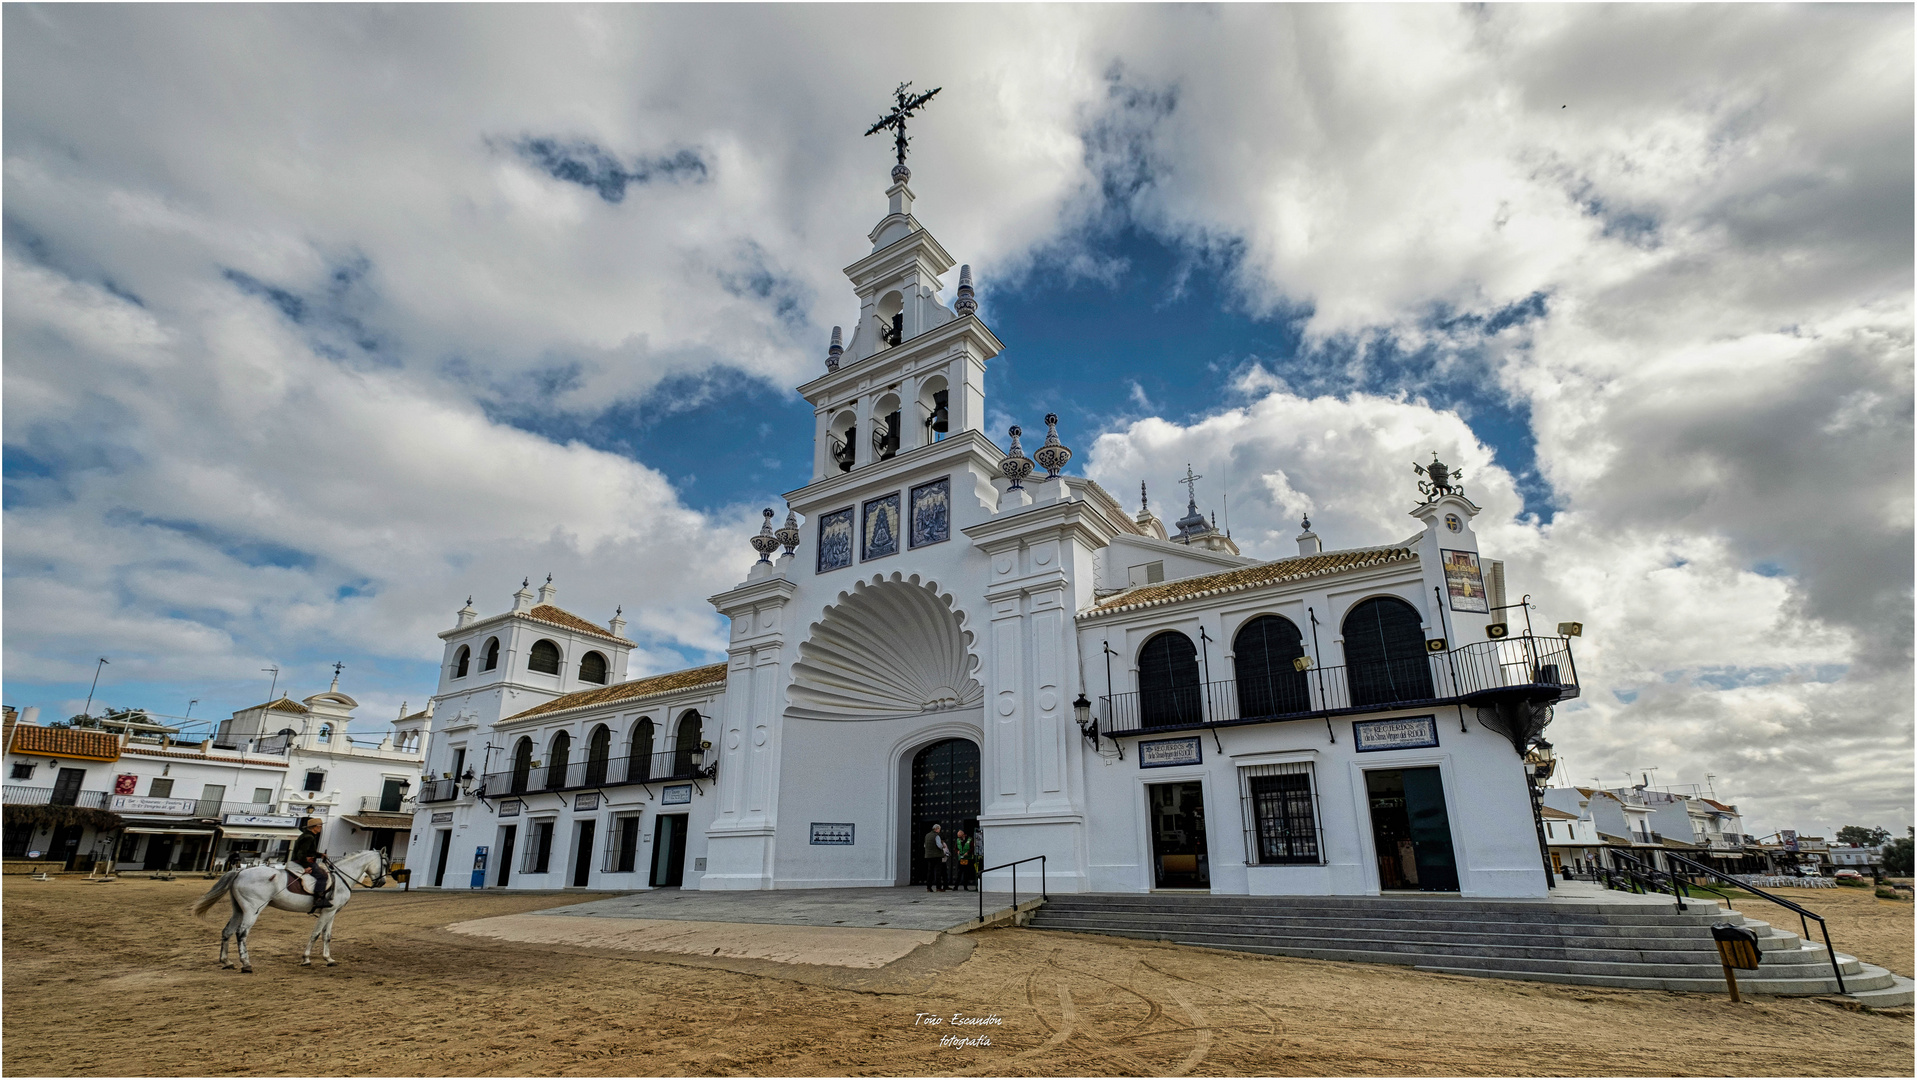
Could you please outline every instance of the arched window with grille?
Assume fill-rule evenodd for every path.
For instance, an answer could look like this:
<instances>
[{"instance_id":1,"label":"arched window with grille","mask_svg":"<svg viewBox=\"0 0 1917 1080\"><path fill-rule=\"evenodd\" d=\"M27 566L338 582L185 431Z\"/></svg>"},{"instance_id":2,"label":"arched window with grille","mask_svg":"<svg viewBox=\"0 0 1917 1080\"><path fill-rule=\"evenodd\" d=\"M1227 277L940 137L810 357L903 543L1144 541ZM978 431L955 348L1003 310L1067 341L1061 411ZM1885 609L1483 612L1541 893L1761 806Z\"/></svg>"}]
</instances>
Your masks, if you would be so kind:
<instances>
[{"instance_id":1,"label":"arched window with grille","mask_svg":"<svg viewBox=\"0 0 1917 1080\"><path fill-rule=\"evenodd\" d=\"M510 791L514 794L524 793L529 789L533 746L530 737L521 737L515 745L513 753Z\"/></svg>"},{"instance_id":2,"label":"arched window with grille","mask_svg":"<svg viewBox=\"0 0 1917 1080\"><path fill-rule=\"evenodd\" d=\"M604 685L608 681L608 664L604 655L596 651L588 651L581 659L578 676L582 682Z\"/></svg>"},{"instance_id":3,"label":"arched window with grille","mask_svg":"<svg viewBox=\"0 0 1917 1080\"><path fill-rule=\"evenodd\" d=\"M1177 631L1164 631L1148 640L1139 655L1139 712L1141 726L1149 728L1199 723L1203 721L1201 706L1201 677L1196 648L1187 636Z\"/></svg>"},{"instance_id":4,"label":"arched window with grille","mask_svg":"<svg viewBox=\"0 0 1917 1080\"><path fill-rule=\"evenodd\" d=\"M598 725L591 732L588 742L588 753L584 783L589 786L600 785L606 783L610 752L611 731L604 725Z\"/></svg>"},{"instance_id":5,"label":"arched window with grille","mask_svg":"<svg viewBox=\"0 0 1917 1080\"><path fill-rule=\"evenodd\" d=\"M565 787L565 776L568 765L572 738L568 732L562 731L555 734L552 740L546 765L546 788L552 789Z\"/></svg>"},{"instance_id":6,"label":"arched window with grille","mask_svg":"<svg viewBox=\"0 0 1917 1080\"><path fill-rule=\"evenodd\" d=\"M500 647L499 640L495 637L488 640L485 646L482 670L490 671L496 669L499 661Z\"/></svg>"},{"instance_id":7,"label":"arched window with grille","mask_svg":"<svg viewBox=\"0 0 1917 1080\"><path fill-rule=\"evenodd\" d=\"M531 671L557 675L560 671L561 657L559 648L551 640L541 639L533 644L528 655L528 667Z\"/></svg>"},{"instance_id":8,"label":"arched window with grille","mask_svg":"<svg viewBox=\"0 0 1917 1080\"><path fill-rule=\"evenodd\" d=\"M1435 695L1421 617L1413 606L1395 597L1373 597L1354 606L1344 620L1343 630L1347 680L1353 707L1429 700Z\"/></svg>"},{"instance_id":9,"label":"arched window with grille","mask_svg":"<svg viewBox=\"0 0 1917 1080\"><path fill-rule=\"evenodd\" d=\"M1300 630L1290 620L1274 615L1264 615L1250 620L1241 627L1233 639L1234 669L1240 718L1253 718L1310 711L1310 704L1305 673L1297 670L1294 662L1305 655Z\"/></svg>"},{"instance_id":10,"label":"arched window with grille","mask_svg":"<svg viewBox=\"0 0 1917 1080\"><path fill-rule=\"evenodd\" d=\"M639 720L635 726L630 739L627 780L633 782L642 782L650 778L651 759L654 752L654 722L648 717Z\"/></svg>"},{"instance_id":11,"label":"arched window with grille","mask_svg":"<svg viewBox=\"0 0 1917 1080\"><path fill-rule=\"evenodd\" d=\"M454 678L462 678L468 675L471 656L471 648L462 645L455 653Z\"/></svg>"},{"instance_id":12,"label":"arched window with grille","mask_svg":"<svg viewBox=\"0 0 1917 1080\"><path fill-rule=\"evenodd\" d=\"M674 748L673 773L674 778L693 776L700 755L701 731L701 716L695 711L688 711L678 722Z\"/></svg>"}]
</instances>

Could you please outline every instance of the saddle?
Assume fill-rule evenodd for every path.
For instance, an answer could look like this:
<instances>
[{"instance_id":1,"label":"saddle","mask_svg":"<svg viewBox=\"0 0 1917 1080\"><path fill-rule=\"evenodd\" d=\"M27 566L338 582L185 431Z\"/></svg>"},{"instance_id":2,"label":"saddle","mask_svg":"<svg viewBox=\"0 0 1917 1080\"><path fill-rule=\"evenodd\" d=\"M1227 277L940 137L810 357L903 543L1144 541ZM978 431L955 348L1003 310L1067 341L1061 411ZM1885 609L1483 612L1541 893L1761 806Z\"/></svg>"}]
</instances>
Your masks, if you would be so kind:
<instances>
[{"instance_id":1,"label":"saddle","mask_svg":"<svg viewBox=\"0 0 1917 1080\"><path fill-rule=\"evenodd\" d=\"M311 875L296 871L288 866L285 870L287 880L286 885L288 891L300 895L314 895L315 880Z\"/></svg>"}]
</instances>

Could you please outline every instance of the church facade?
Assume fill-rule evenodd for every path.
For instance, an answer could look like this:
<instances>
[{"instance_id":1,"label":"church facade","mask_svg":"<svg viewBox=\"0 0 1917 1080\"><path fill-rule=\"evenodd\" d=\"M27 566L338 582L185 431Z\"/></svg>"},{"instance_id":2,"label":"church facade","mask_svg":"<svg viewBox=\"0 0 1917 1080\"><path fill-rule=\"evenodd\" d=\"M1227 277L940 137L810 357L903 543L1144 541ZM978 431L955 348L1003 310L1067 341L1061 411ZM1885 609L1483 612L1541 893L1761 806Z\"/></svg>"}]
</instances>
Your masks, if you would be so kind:
<instances>
[{"instance_id":1,"label":"church facade","mask_svg":"<svg viewBox=\"0 0 1917 1080\"><path fill-rule=\"evenodd\" d=\"M790 494L782 528L769 509L744 581L711 599L731 625L723 663L629 681L622 620L600 625L558 607L555 588L523 585L510 611L482 619L469 601L449 630L411 853L415 884L452 886L757 889L905 885L927 879L919 841L932 823L980 836L987 865L1042 856L1052 891L1142 892L1183 889L1258 895L1373 894L1403 889L1504 897L1543 895L1548 880L1527 752L1537 744L1553 703L1578 692L1568 639L1508 632L1501 563L1481 561L1471 522L1477 511L1446 467L1433 461L1402 540L1327 551L1306 521L1296 557L1248 559L1198 511L1195 490L1173 530L1064 468L1070 457L1052 416L1027 457L1019 428L1003 448L984 432L984 373L1003 346L978 316L968 267L947 304L942 283L956 262L914 216L909 171L899 165L869 254L845 269L860 310L849 338L835 327L823 374L798 389L816 410L811 482Z\"/></svg>"}]
</instances>

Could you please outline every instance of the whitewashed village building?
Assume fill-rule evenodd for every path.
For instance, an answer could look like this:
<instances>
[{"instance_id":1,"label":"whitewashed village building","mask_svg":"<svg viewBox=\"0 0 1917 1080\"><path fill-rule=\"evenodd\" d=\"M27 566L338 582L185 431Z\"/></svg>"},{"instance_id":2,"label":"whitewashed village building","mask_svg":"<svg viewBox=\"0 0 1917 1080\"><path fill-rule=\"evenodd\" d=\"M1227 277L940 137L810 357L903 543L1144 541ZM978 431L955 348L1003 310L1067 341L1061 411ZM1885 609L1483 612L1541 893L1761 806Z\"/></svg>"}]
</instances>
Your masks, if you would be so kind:
<instances>
[{"instance_id":1,"label":"whitewashed village building","mask_svg":"<svg viewBox=\"0 0 1917 1080\"><path fill-rule=\"evenodd\" d=\"M1143 506L1133 514L1093 482L1060 472L1069 457L1049 416L1046 440L1026 458L1017 428L1004 448L985 434L985 370L1003 346L978 316L968 267L948 304L942 282L956 262L914 216L908 170L899 165L868 254L846 269L859 312L849 340L835 328L823 374L797 389L815 408L811 483L789 494L784 529L768 514L745 580L711 599L732 627L724 663L629 681L622 619L599 624L557 607L557 588L521 586L510 611L481 618L470 600L446 632L428 765L412 834L414 883L447 886L759 889L899 885L919 880L918 840L931 822L981 831L988 864L1044 856L1051 892L1186 889L1268 895L1439 891L1486 897L1542 896L1550 876L1524 759L1558 700L1578 693L1568 640L1503 634L1501 565L1480 563L1472 503L1452 472L1433 462L1401 536L1329 551L1306 524L1296 557L1247 559L1197 511L1195 493L1171 535Z\"/></svg>"},{"instance_id":2,"label":"whitewashed village building","mask_svg":"<svg viewBox=\"0 0 1917 1080\"><path fill-rule=\"evenodd\" d=\"M346 734L356 703L335 686L300 702L284 697L237 712L210 739L182 740L167 732L114 731L7 723L5 805L23 820L7 824L6 858L39 857L72 869L110 860L117 870L203 870L236 854L253 861L284 854L303 816L323 818L322 847L335 856L379 846L403 858L413 817L409 791L420 773L429 714L423 711L397 720L375 745L356 745Z\"/></svg>"}]
</instances>

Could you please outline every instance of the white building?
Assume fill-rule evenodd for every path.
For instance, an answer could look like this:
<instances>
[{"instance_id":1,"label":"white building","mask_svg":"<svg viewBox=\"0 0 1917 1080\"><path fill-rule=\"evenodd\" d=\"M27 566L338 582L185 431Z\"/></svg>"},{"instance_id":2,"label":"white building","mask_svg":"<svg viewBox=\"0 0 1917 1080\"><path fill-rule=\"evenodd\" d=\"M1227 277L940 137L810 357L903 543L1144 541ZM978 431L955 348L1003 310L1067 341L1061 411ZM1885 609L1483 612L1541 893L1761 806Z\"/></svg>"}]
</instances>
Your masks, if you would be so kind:
<instances>
[{"instance_id":1,"label":"white building","mask_svg":"<svg viewBox=\"0 0 1917 1080\"><path fill-rule=\"evenodd\" d=\"M1506 637L1489 612L1502 603L1501 564L1481 565L1470 502L1453 474L1434 461L1405 535L1329 551L1307 525L1294 558L1247 559L1198 512L1194 491L1174 534L1083 478L1052 474L1070 457L1052 430L1027 459L1015 428L1008 453L985 434L984 372L1003 346L977 315L968 271L949 306L940 281L956 262L918 221L901 165L867 255L846 269L860 312L848 342L836 330L823 374L798 389L815 408L813 481L790 494L786 529L768 517L746 579L711 600L732 626L724 663L627 683L623 622L595 623L556 607L556 589L521 587L511 610L482 619L469 602L446 632L431 759L413 837L420 884L754 889L905 884L919 879L918 839L932 822L982 831L988 864L1043 856L1053 891L1200 888L1243 894L1364 894L1413 888L1481 896L1540 896L1548 881L1522 759L1560 698L1578 693L1567 639Z\"/></svg>"},{"instance_id":2,"label":"white building","mask_svg":"<svg viewBox=\"0 0 1917 1080\"><path fill-rule=\"evenodd\" d=\"M1541 807L1541 816L1554 869L1562 872L1567 866L1579 870L1611 865L1604 852L1605 842L1599 835L1594 819L1547 806Z\"/></svg>"},{"instance_id":3,"label":"white building","mask_svg":"<svg viewBox=\"0 0 1917 1080\"><path fill-rule=\"evenodd\" d=\"M215 745L268 750L285 756L285 782L270 808L229 813L225 832L261 854L282 855L302 819L316 816L323 820L321 848L332 856L381 847L402 864L409 850L414 806L411 794L424 766L430 709L400 717L375 738L348 734L358 702L339 690L337 675L330 689L297 702L286 696L238 711L220 725Z\"/></svg>"},{"instance_id":4,"label":"white building","mask_svg":"<svg viewBox=\"0 0 1917 1080\"><path fill-rule=\"evenodd\" d=\"M1653 869L1667 869L1662 842L1651 826L1653 809L1630 795L1594 788L1548 788L1541 798L1545 807L1590 819L1600 842L1609 850L1601 856L1601 864L1609 867L1619 865L1609 858L1609 851L1621 851Z\"/></svg>"}]
</instances>

